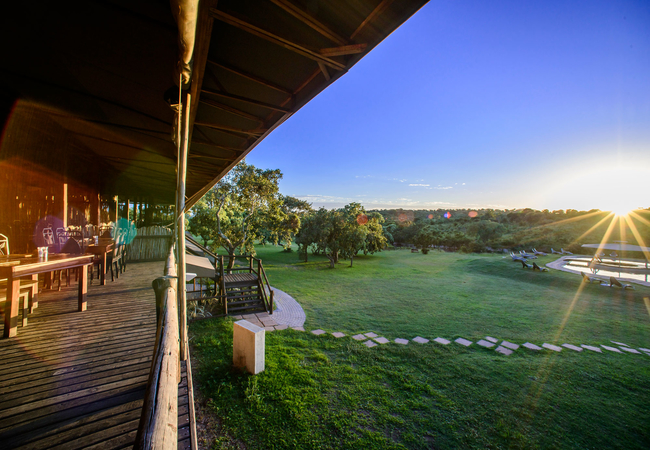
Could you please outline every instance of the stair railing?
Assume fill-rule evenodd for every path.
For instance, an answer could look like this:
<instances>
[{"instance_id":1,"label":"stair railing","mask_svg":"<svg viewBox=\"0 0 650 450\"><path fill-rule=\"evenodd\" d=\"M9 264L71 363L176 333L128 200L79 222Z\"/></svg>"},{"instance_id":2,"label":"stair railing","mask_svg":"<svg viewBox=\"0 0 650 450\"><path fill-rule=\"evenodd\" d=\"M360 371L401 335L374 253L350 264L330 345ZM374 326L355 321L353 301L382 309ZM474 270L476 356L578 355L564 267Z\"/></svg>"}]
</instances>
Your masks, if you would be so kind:
<instances>
[{"instance_id":1,"label":"stair railing","mask_svg":"<svg viewBox=\"0 0 650 450\"><path fill-rule=\"evenodd\" d=\"M252 272L253 260L257 261L257 275L260 282L263 297L265 305L269 314L273 314L274 304L274 293L270 286L268 278L266 274L261 260L252 256L251 255L250 264L251 270ZM267 295L267 288L269 293Z\"/></svg>"},{"instance_id":2,"label":"stair railing","mask_svg":"<svg viewBox=\"0 0 650 450\"><path fill-rule=\"evenodd\" d=\"M220 288L222 300L223 304L224 312L227 316L228 312L226 290L225 286L224 265L224 259L223 255L219 256L220 284Z\"/></svg>"}]
</instances>

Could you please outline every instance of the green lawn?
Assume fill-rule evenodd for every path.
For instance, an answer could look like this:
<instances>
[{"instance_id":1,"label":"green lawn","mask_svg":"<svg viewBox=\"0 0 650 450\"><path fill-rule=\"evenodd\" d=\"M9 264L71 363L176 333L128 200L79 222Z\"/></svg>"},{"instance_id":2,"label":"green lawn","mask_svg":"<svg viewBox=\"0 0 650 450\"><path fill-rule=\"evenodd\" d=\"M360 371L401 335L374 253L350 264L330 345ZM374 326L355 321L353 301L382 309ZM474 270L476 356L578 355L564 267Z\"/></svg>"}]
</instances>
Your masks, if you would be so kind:
<instances>
[{"instance_id":1,"label":"green lawn","mask_svg":"<svg viewBox=\"0 0 650 450\"><path fill-rule=\"evenodd\" d=\"M650 438L650 356L642 355L563 351L535 353L522 349L507 357L483 348L411 343L407 346L390 344L368 349L347 337L340 339L289 330L266 334L266 371L254 377L231 370L232 346L232 321L226 318L192 322L191 331L198 385L210 411L218 417L227 436L214 445L218 448L237 442L249 448L617 448L646 448ZM272 285L292 295L306 309L306 330L318 328L350 334L373 331L390 339L421 337L467 338L474 341L488 335L518 343L611 344L610 339L650 349L650 316L643 299L650 296L649 288L638 286L634 292L581 284L579 276L558 272L542 273L529 271L501 256L395 251L357 258L352 269L346 260L332 271L325 259L310 257L310 263L298 262L296 253L283 253L279 247L258 247ZM552 260L551 256L540 259L542 264Z\"/></svg>"}]
</instances>

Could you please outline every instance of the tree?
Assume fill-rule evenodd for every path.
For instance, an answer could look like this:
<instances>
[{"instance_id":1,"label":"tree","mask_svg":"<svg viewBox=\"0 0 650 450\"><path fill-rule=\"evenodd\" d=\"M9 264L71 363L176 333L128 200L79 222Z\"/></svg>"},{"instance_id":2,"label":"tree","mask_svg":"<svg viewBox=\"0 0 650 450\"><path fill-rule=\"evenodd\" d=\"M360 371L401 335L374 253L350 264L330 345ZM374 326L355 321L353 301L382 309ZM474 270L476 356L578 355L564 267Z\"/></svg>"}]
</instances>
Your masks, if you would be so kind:
<instances>
[{"instance_id":1,"label":"tree","mask_svg":"<svg viewBox=\"0 0 650 450\"><path fill-rule=\"evenodd\" d=\"M236 250L255 254L253 243L260 235L263 228L272 229L277 239L278 231L278 224L283 224L287 217L282 208L277 184L282 177L280 170L262 170L244 162L240 162L192 208L189 221L190 230L201 236L206 243L213 241L213 245L223 247L229 255L228 269L229 273L234 266Z\"/></svg>"}]
</instances>

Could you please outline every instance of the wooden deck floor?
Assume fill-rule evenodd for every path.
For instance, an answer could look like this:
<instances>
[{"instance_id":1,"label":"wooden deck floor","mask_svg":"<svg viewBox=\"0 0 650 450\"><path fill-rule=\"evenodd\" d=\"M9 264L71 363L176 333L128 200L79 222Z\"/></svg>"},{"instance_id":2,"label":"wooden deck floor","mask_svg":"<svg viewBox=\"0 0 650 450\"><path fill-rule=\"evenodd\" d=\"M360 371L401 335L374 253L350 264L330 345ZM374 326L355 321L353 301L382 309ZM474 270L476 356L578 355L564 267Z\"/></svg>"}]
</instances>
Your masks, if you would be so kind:
<instances>
[{"instance_id":1,"label":"wooden deck floor","mask_svg":"<svg viewBox=\"0 0 650 450\"><path fill-rule=\"evenodd\" d=\"M98 285L97 280L89 287L87 312L77 312L76 283L59 291L42 291L38 307L29 317L27 328L18 327L18 337L0 340L0 448L33 449L56 448L64 449L93 448L109 449L130 448L135 440L155 339L155 299L151 284L153 278L163 273L163 262L149 263L129 264L128 269L119 279L104 286ZM179 448L189 448L187 379L183 378L179 391Z\"/></svg>"}]
</instances>

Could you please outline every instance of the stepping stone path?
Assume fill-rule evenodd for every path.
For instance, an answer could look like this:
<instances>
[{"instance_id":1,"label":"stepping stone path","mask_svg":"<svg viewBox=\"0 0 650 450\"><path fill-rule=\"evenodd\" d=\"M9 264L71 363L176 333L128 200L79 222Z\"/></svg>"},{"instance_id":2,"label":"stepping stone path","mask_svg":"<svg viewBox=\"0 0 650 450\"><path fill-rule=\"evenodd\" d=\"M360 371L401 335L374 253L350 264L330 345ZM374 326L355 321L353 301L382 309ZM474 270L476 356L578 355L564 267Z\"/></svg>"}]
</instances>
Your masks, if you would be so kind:
<instances>
[{"instance_id":1,"label":"stepping stone path","mask_svg":"<svg viewBox=\"0 0 650 450\"><path fill-rule=\"evenodd\" d=\"M454 342L467 347L471 345L474 342L465 339L463 338L459 338L454 341Z\"/></svg>"},{"instance_id":2,"label":"stepping stone path","mask_svg":"<svg viewBox=\"0 0 650 450\"><path fill-rule=\"evenodd\" d=\"M362 334L358 334L353 336L352 337L352 338L358 341L366 339L366 336Z\"/></svg>"},{"instance_id":3,"label":"stepping stone path","mask_svg":"<svg viewBox=\"0 0 650 450\"><path fill-rule=\"evenodd\" d=\"M273 327L263 327L266 332L271 332L275 331L275 328Z\"/></svg>"},{"instance_id":4,"label":"stepping stone path","mask_svg":"<svg viewBox=\"0 0 650 450\"><path fill-rule=\"evenodd\" d=\"M368 340L362 344L366 345L369 348L371 348L378 345L379 344L377 344L371 340Z\"/></svg>"},{"instance_id":5,"label":"stepping stone path","mask_svg":"<svg viewBox=\"0 0 650 450\"><path fill-rule=\"evenodd\" d=\"M511 343L507 341L503 340L501 344L502 347L505 347L511 350L517 350L520 346L517 344Z\"/></svg>"},{"instance_id":6,"label":"stepping stone path","mask_svg":"<svg viewBox=\"0 0 650 450\"><path fill-rule=\"evenodd\" d=\"M498 339L488 336L484 338L486 339L485 340L489 341L495 344L498 342Z\"/></svg>"},{"instance_id":7,"label":"stepping stone path","mask_svg":"<svg viewBox=\"0 0 650 450\"><path fill-rule=\"evenodd\" d=\"M490 341L487 341L482 339L477 342L477 345L488 348L494 347L496 344Z\"/></svg>"},{"instance_id":8,"label":"stepping stone path","mask_svg":"<svg viewBox=\"0 0 650 450\"><path fill-rule=\"evenodd\" d=\"M293 330L299 331L303 331L303 332L305 331L304 327L300 326L296 326L298 327L292 327Z\"/></svg>"},{"instance_id":9,"label":"stepping stone path","mask_svg":"<svg viewBox=\"0 0 650 450\"><path fill-rule=\"evenodd\" d=\"M617 345L622 346L629 347L628 345L620 342L614 341L609 341Z\"/></svg>"},{"instance_id":10,"label":"stepping stone path","mask_svg":"<svg viewBox=\"0 0 650 450\"><path fill-rule=\"evenodd\" d=\"M449 340L439 337L435 339L434 340L434 341L440 344L444 345L448 345L450 342Z\"/></svg>"},{"instance_id":11,"label":"stepping stone path","mask_svg":"<svg viewBox=\"0 0 650 450\"><path fill-rule=\"evenodd\" d=\"M340 338L345 336L345 334L341 332L336 332L332 333L333 336L337 338Z\"/></svg>"},{"instance_id":12,"label":"stepping stone path","mask_svg":"<svg viewBox=\"0 0 650 450\"><path fill-rule=\"evenodd\" d=\"M316 335L321 335L327 333L323 330L319 329L315 330L312 330L311 332Z\"/></svg>"},{"instance_id":13,"label":"stepping stone path","mask_svg":"<svg viewBox=\"0 0 650 450\"><path fill-rule=\"evenodd\" d=\"M530 343L526 342L528 343L523 344L523 347L525 347L531 350L539 351L542 348L534 344Z\"/></svg>"},{"instance_id":14,"label":"stepping stone path","mask_svg":"<svg viewBox=\"0 0 650 450\"><path fill-rule=\"evenodd\" d=\"M565 343L561 346L579 352L583 351L584 350L580 347L575 346L571 344Z\"/></svg>"},{"instance_id":15,"label":"stepping stone path","mask_svg":"<svg viewBox=\"0 0 650 450\"><path fill-rule=\"evenodd\" d=\"M622 353L622 351L617 348L613 347L605 346L606 345L601 345L601 347L605 349L613 352Z\"/></svg>"},{"instance_id":16,"label":"stepping stone path","mask_svg":"<svg viewBox=\"0 0 650 450\"><path fill-rule=\"evenodd\" d=\"M429 340L418 336L414 338L413 341L421 344L425 344L429 342Z\"/></svg>"},{"instance_id":17,"label":"stepping stone path","mask_svg":"<svg viewBox=\"0 0 650 450\"><path fill-rule=\"evenodd\" d=\"M374 338L379 336L373 332L368 332L370 333L366 333L365 336L369 338Z\"/></svg>"},{"instance_id":18,"label":"stepping stone path","mask_svg":"<svg viewBox=\"0 0 650 450\"><path fill-rule=\"evenodd\" d=\"M406 339L398 338L393 341L398 344L405 345L406 345L410 342Z\"/></svg>"},{"instance_id":19,"label":"stepping stone path","mask_svg":"<svg viewBox=\"0 0 650 450\"><path fill-rule=\"evenodd\" d=\"M275 329L279 331L282 330L287 329L288 327L288 325L284 324L283 325L279 325L275 326Z\"/></svg>"},{"instance_id":20,"label":"stepping stone path","mask_svg":"<svg viewBox=\"0 0 650 450\"><path fill-rule=\"evenodd\" d=\"M627 352L636 354L640 354L642 353L634 349L626 347L620 347L621 349Z\"/></svg>"},{"instance_id":21,"label":"stepping stone path","mask_svg":"<svg viewBox=\"0 0 650 450\"><path fill-rule=\"evenodd\" d=\"M386 344L390 342L389 340L384 337L378 337L374 339L374 341L380 344Z\"/></svg>"},{"instance_id":22,"label":"stepping stone path","mask_svg":"<svg viewBox=\"0 0 650 450\"><path fill-rule=\"evenodd\" d=\"M497 352L505 355L509 355L512 354L513 351L507 348L500 346L499 346L494 350Z\"/></svg>"},{"instance_id":23,"label":"stepping stone path","mask_svg":"<svg viewBox=\"0 0 650 450\"><path fill-rule=\"evenodd\" d=\"M582 344L581 347L595 352L602 353L602 351L600 348L592 346Z\"/></svg>"},{"instance_id":24,"label":"stepping stone path","mask_svg":"<svg viewBox=\"0 0 650 450\"><path fill-rule=\"evenodd\" d=\"M650 353L650 349L644 348L640 348L638 349L644 352Z\"/></svg>"},{"instance_id":25,"label":"stepping stone path","mask_svg":"<svg viewBox=\"0 0 650 450\"><path fill-rule=\"evenodd\" d=\"M552 344L544 343L542 346L542 347L558 352L562 351L562 348L558 346Z\"/></svg>"}]
</instances>

